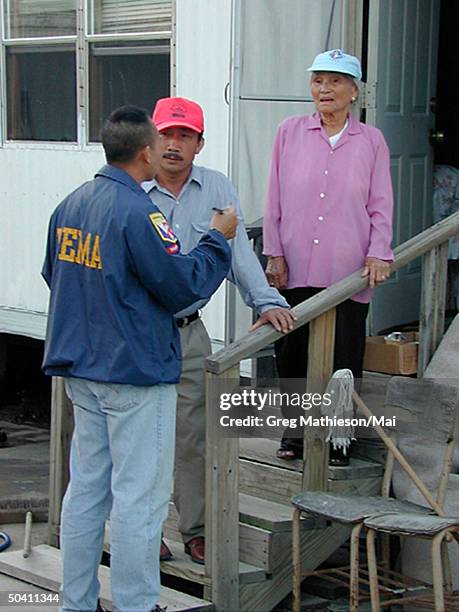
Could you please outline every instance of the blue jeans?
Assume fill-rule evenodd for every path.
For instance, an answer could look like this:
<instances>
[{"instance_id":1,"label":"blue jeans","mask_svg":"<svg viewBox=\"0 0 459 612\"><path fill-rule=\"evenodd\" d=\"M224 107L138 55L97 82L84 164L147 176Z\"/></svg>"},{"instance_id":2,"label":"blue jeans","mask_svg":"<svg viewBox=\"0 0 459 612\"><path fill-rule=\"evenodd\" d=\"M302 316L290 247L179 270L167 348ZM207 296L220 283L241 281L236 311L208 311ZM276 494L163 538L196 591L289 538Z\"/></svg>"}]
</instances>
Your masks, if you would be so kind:
<instances>
[{"instance_id":1,"label":"blue jeans","mask_svg":"<svg viewBox=\"0 0 459 612\"><path fill-rule=\"evenodd\" d=\"M149 387L94 382L82 379L70 378L65 380L66 390L74 406L75 427L71 446L70 465L70 483L64 496L61 523L61 545L63 561L62 612L95 611L100 590L97 574L103 548L105 518L110 512L111 542L111 583L113 603L119 612L151 611L158 602L160 586L159 555L162 523L167 516L172 484L174 457L176 407L176 386L163 384Z\"/></svg>"}]
</instances>

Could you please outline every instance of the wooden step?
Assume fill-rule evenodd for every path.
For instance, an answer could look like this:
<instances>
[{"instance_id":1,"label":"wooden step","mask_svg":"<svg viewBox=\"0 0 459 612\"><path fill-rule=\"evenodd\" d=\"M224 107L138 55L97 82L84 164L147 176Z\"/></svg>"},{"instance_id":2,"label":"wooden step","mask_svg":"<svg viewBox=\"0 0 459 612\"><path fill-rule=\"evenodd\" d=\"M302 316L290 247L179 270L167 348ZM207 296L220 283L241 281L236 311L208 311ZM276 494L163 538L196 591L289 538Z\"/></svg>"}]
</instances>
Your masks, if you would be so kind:
<instances>
[{"instance_id":1,"label":"wooden step","mask_svg":"<svg viewBox=\"0 0 459 612\"><path fill-rule=\"evenodd\" d=\"M247 565L242 565L240 579L242 583L260 580L259 570L269 574L272 570L271 542L273 533L287 533L287 539L291 537L291 530L292 508L290 504L282 504L265 500L241 493L239 497L240 517L239 529L240 561ZM169 516L163 526L163 533L167 543L181 542L181 537L177 525L178 514L174 505L171 501L169 509ZM310 517L302 520L302 529L306 530L324 527L324 521Z\"/></svg>"},{"instance_id":2,"label":"wooden step","mask_svg":"<svg viewBox=\"0 0 459 612\"><path fill-rule=\"evenodd\" d=\"M205 575L205 567L191 561L190 557L184 551L183 544L168 540L167 543L174 557L172 560L161 562L161 572L205 585L210 585L210 581L209 577ZM245 584L257 582L262 582L266 580L266 573L264 570L240 561L239 568L239 578L240 584Z\"/></svg>"},{"instance_id":3,"label":"wooden step","mask_svg":"<svg viewBox=\"0 0 459 612\"><path fill-rule=\"evenodd\" d=\"M279 441L263 438L241 438L239 454L240 458L250 460L269 465L277 466L279 468L302 472L303 460L284 460L276 457L276 452L279 447Z\"/></svg>"},{"instance_id":4,"label":"wooden step","mask_svg":"<svg viewBox=\"0 0 459 612\"><path fill-rule=\"evenodd\" d=\"M245 460L240 460L240 491L246 493L252 493L260 498L283 504L289 504L292 496L301 491L302 485L302 478L301 473L272 466L260 464ZM351 459L351 466L339 469L344 471L339 474L340 478L328 478L328 490L332 492L345 491L351 492L355 491L359 484L367 481L374 482L376 493L380 490L382 475L374 475L366 477L355 477L358 472L358 467L354 469L354 460ZM382 466L378 465L380 472L382 472ZM353 469L357 470L351 475ZM368 469L363 465L364 470Z\"/></svg>"},{"instance_id":5,"label":"wooden step","mask_svg":"<svg viewBox=\"0 0 459 612\"><path fill-rule=\"evenodd\" d=\"M328 472L329 480L353 480L370 478L375 477L377 478L382 476L384 472L384 467L380 463L359 458L351 457L349 466L342 467L332 466L328 466Z\"/></svg>"},{"instance_id":6,"label":"wooden step","mask_svg":"<svg viewBox=\"0 0 459 612\"><path fill-rule=\"evenodd\" d=\"M380 438L360 438L353 445L353 456L384 465L386 460L387 452L387 448L384 443Z\"/></svg>"},{"instance_id":7,"label":"wooden step","mask_svg":"<svg viewBox=\"0 0 459 612\"><path fill-rule=\"evenodd\" d=\"M242 565L239 570L244 569L243 574L240 574L240 580L249 582L254 580L261 581L260 570L263 570L263 580L265 577L265 573L269 571L269 544L271 535L270 531L258 528L254 526L240 523L239 528L240 562L247 565ZM167 520L163 523L163 534L168 544L175 542L181 543L182 539L177 526L177 513L174 504L171 503Z\"/></svg>"},{"instance_id":8,"label":"wooden step","mask_svg":"<svg viewBox=\"0 0 459 612\"><path fill-rule=\"evenodd\" d=\"M163 524L163 535L175 559L161 563L161 572L195 582L199 584L206 585L211 584L208 578L205 574L205 570L204 566L194 563L189 556L184 551L184 547L177 529L176 522L176 513L175 506L171 503L172 509L169 514L169 519ZM241 584L257 582L263 582L266 578L266 572L267 562L263 555L259 555L257 558L264 560L261 565L255 565L245 561L241 558L239 566L239 579ZM105 530L104 547L105 552L110 553L110 525L107 521ZM264 548L260 540L269 539L262 537L266 534L260 534L255 539L252 535L251 541L256 540L256 547ZM251 559L255 558L251 555L247 557ZM247 540L246 536L243 540Z\"/></svg>"},{"instance_id":9,"label":"wooden step","mask_svg":"<svg viewBox=\"0 0 459 612\"><path fill-rule=\"evenodd\" d=\"M239 484L240 492L278 503L285 504L289 504L293 495L301 491L302 479L301 472L296 471L245 459L239 459Z\"/></svg>"},{"instance_id":10,"label":"wooden step","mask_svg":"<svg viewBox=\"0 0 459 612\"><path fill-rule=\"evenodd\" d=\"M240 521L245 524L257 527L273 532L286 532L291 533L292 519L292 507L290 503L281 503L264 499L245 493L239 493L239 509ZM302 522L302 529L315 529L320 527L319 521L312 518L305 518Z\"/></svg>"},{"instance_id":11,"label":"wooden step","mask_svg":"<svg viewBox=\"0 0 459 612\"><path fill-rule=\"evenodd\" d=\"M298 472L302 472L302 460L285 460L276 458L276 452L279 447L279 442L262 438L246 438L240 440L240 458L250 460L255 462L278 467L282 469ZM380 476L383 472L380 465L380 461L375 461L371 459L365 460L360 452L358 457L352 457L350 461L350 466L344 467L329 466L329 478L333 480L341 479L360 478L365 478L373 476Z\"/></svg>"},{"instance_id":12,"label":"wooden step","mask_svg":"<svg viewBox=\"0 0 459 612\"><path fill-rule=\"evenodd\" d=\"M283 531L291 531L292 509L290 503L279 503L266 500L244 493L239 493L239 514L241 523L274 532ZM170 501L168 518L165 524L165 531L173 541L181 541L181 537L177 528L178 514L174 504ZM313 520L304 521L304 527L316 528L316 526Z\"/></svg>"},{"instance_id":13,"label":"wooden step","mask_svg":"<svg viewBox=\"0 0 459 612\"><path fill-rule=\"evenodd\" d=\"M269 440L261 439L245 439L241 445L241 457L239 462L240 476L240 492L277 503L289 505L292 496L301 490L302 482L301 461L290 461L280 460L275 457L276 444ZM339 490L334 483L343 480L356 481L364 479L373 478L379 481L383 473L383 468L379 463L351 457L349 466L343 467L329 467L329 490ZM350 489L355 488L350 485Z\"/></svg>"},{"instance_id":14,"label":"wooden step","mask_svg":"<svg viewBox=\"0 0 459 612\"><path fill-rule=\"evenodd\" d=\"M33 548L31 556L24 560L22 551L5 552L0 555L0 572L54 592L58 592L62 581L62 564L60 550L46 545L40 545ZM160 605L167 608L168 612L190 611L197 612L211 611L215 608L212 603L174 590L166 587L161 587ZM102 606L111 611L114 610L111 598L109 568L100 565L98 575L101 586L100 594Z\"/></svg>"}]
</instances>

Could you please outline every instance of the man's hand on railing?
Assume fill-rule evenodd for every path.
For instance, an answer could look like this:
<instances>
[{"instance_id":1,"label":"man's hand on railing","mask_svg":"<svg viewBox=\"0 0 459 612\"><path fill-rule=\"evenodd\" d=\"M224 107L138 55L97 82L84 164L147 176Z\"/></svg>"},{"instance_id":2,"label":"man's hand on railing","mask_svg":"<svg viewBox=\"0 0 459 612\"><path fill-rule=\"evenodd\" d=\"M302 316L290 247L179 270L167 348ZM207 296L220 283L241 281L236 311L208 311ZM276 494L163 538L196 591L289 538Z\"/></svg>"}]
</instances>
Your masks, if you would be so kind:
<instances>
[{"instance_id":1,"label":"man's hand on railing","mask_svg":"<svg viewBox=\"0 0 459 612\"><path fill-rule=\"evenodd\" d=\"M362 272L362 277L369 277L369 285L372 289L378 284L384 281L389 278L390 274L390 263L386 261L373 257L367 257L365 261L365 266Z\"/></svg>"},{"instance_id":2,"label":"man's hand on railing","mask_svg":"<svg viewBox=\"0 0 459 612\"><path fill-rule=\"evenodd\" d=\"M272 324L275 329L280 332L285 333L293 329L293 324L297 318L292 311L286 308L274 308L264 312L256 321L249 331L253 331L264 325L269 323Z\"/></svg>"},{"instance_id":3,"label":"man's hand on railing","mask_svg":"<svg viewBox=\"0 0 459 612\"><path fill-rule=\"evenodd\" d=\"M278 289L282 289L287 288L288 278L288 269L286 261L283 256L270 256L267 263L266 272L267 279L270 285Z\"/></svg>"}]
</instances>

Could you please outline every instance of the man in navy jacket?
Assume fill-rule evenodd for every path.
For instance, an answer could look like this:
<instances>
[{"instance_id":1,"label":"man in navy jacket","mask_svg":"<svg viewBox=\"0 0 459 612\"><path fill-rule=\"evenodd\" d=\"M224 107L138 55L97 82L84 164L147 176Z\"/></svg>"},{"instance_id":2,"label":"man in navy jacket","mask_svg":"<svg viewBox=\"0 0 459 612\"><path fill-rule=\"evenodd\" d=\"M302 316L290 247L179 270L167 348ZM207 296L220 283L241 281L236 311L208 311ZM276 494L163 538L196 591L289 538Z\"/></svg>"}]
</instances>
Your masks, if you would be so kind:
<instances>
[{"instance_id":1,"label":"man in navy jacket","mask_svg":"<svg viewBox=\"0 0 459 612\"><path fill-rule=\"evenodd\" d=\"M232 255L226 239L234 237L238 220L233 209L214 216L210 228L193 251L185 255L165 218L139 184L154 177L158 168L157 133L146 112L135 107L122 107L111 114L101 134L107 163L94 177L63 200L51 217L43 275L51 291L43 370L49 375L65 377L65 388L73 403L75 424L70 457L71 480L63 502L61 540L63 560L62 610L97 610L99 591L97 572L103 545L105 514L111 512L111 576L113 603L120 612L159 609L159 553L161 526L166 516L172 480L175 426L176 384L179 380L181 367L180 339L173 314L200 299L209 298L228 273Z\"/></svg>"}]
</instances>

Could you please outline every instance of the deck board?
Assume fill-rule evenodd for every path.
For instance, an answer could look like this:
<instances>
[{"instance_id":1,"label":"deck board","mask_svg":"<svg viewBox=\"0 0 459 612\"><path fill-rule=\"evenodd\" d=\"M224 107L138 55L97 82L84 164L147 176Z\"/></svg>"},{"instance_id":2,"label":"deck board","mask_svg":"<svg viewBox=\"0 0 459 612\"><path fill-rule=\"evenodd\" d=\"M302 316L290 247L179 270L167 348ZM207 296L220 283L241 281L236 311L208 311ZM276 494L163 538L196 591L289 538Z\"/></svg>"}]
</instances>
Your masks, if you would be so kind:
<instances>
[{"instance_id":1,"label":"deck board","mask_svg":"<svg viewBox=\"0 0 459 612\"><path fill-rule=\"evenodd\" d=\"M265 465L274 466L284 470L296 472L301 472L302 468L302 460L297 460L288 461L276 458L275 453L278 447L278 443L272 440L259 438L247 438L240 441L240 458ZM349 466L343 467L328 466L329 479L334 480L365 478L373 476L380 476L383 472L381 466L376 462L359 458L351 457Z\"/></svg>"},{"instance_id":2,"label":"deck board","mask_svg":"<svg viewBox=\"0 0 459 612\"><path fill-rule=\"evenodd\" d=\"M40 545L33 548L31 556L27 560L23 558L22 551L6 552L0 556L0 572L57 593L62 580L62 564L60 550L46 545ZM160 605L167 607L168 612L177 612L189 610L195 612L209 612L214 609L213 605L209 602L166 587L161 587ZM101 586L101 604L110 611L114 610L111 598L109 568L100 565L98 576Z\"/></svg>"},{"instance_id":3,"label":"deck board","mask_svg":"<svg viewBox=\"0 0 459 612\"><path fill-rule=\"evenodd\" d=\"M162 572L201 584L206 585L210 585L210 579L206 576L204 567L191 561L190 557L184 553L183 545L178 542L168 541L168 545L172 553L174 558L169 561L161 562L161 572ZM241 584L247 584L257 582L262 582L266 580L266 572L262 569L253 565L242 562L239 562L239 579Z\"/></svg>"},{"instance_id":4,"label":"deck board","mask_svg":"<svg viewBox=\"0 0 459 612\"><path fill-rule=\"evenodd\" d=\"M287 503L280 503L267 500L244 493L239 493L239 509L241 522L274 532L291 532L292 514L291 504ZM302 523L303 529L313 529L317 527L317 522L313 519L305 519Z\"/></svg>"}]
</instances>

